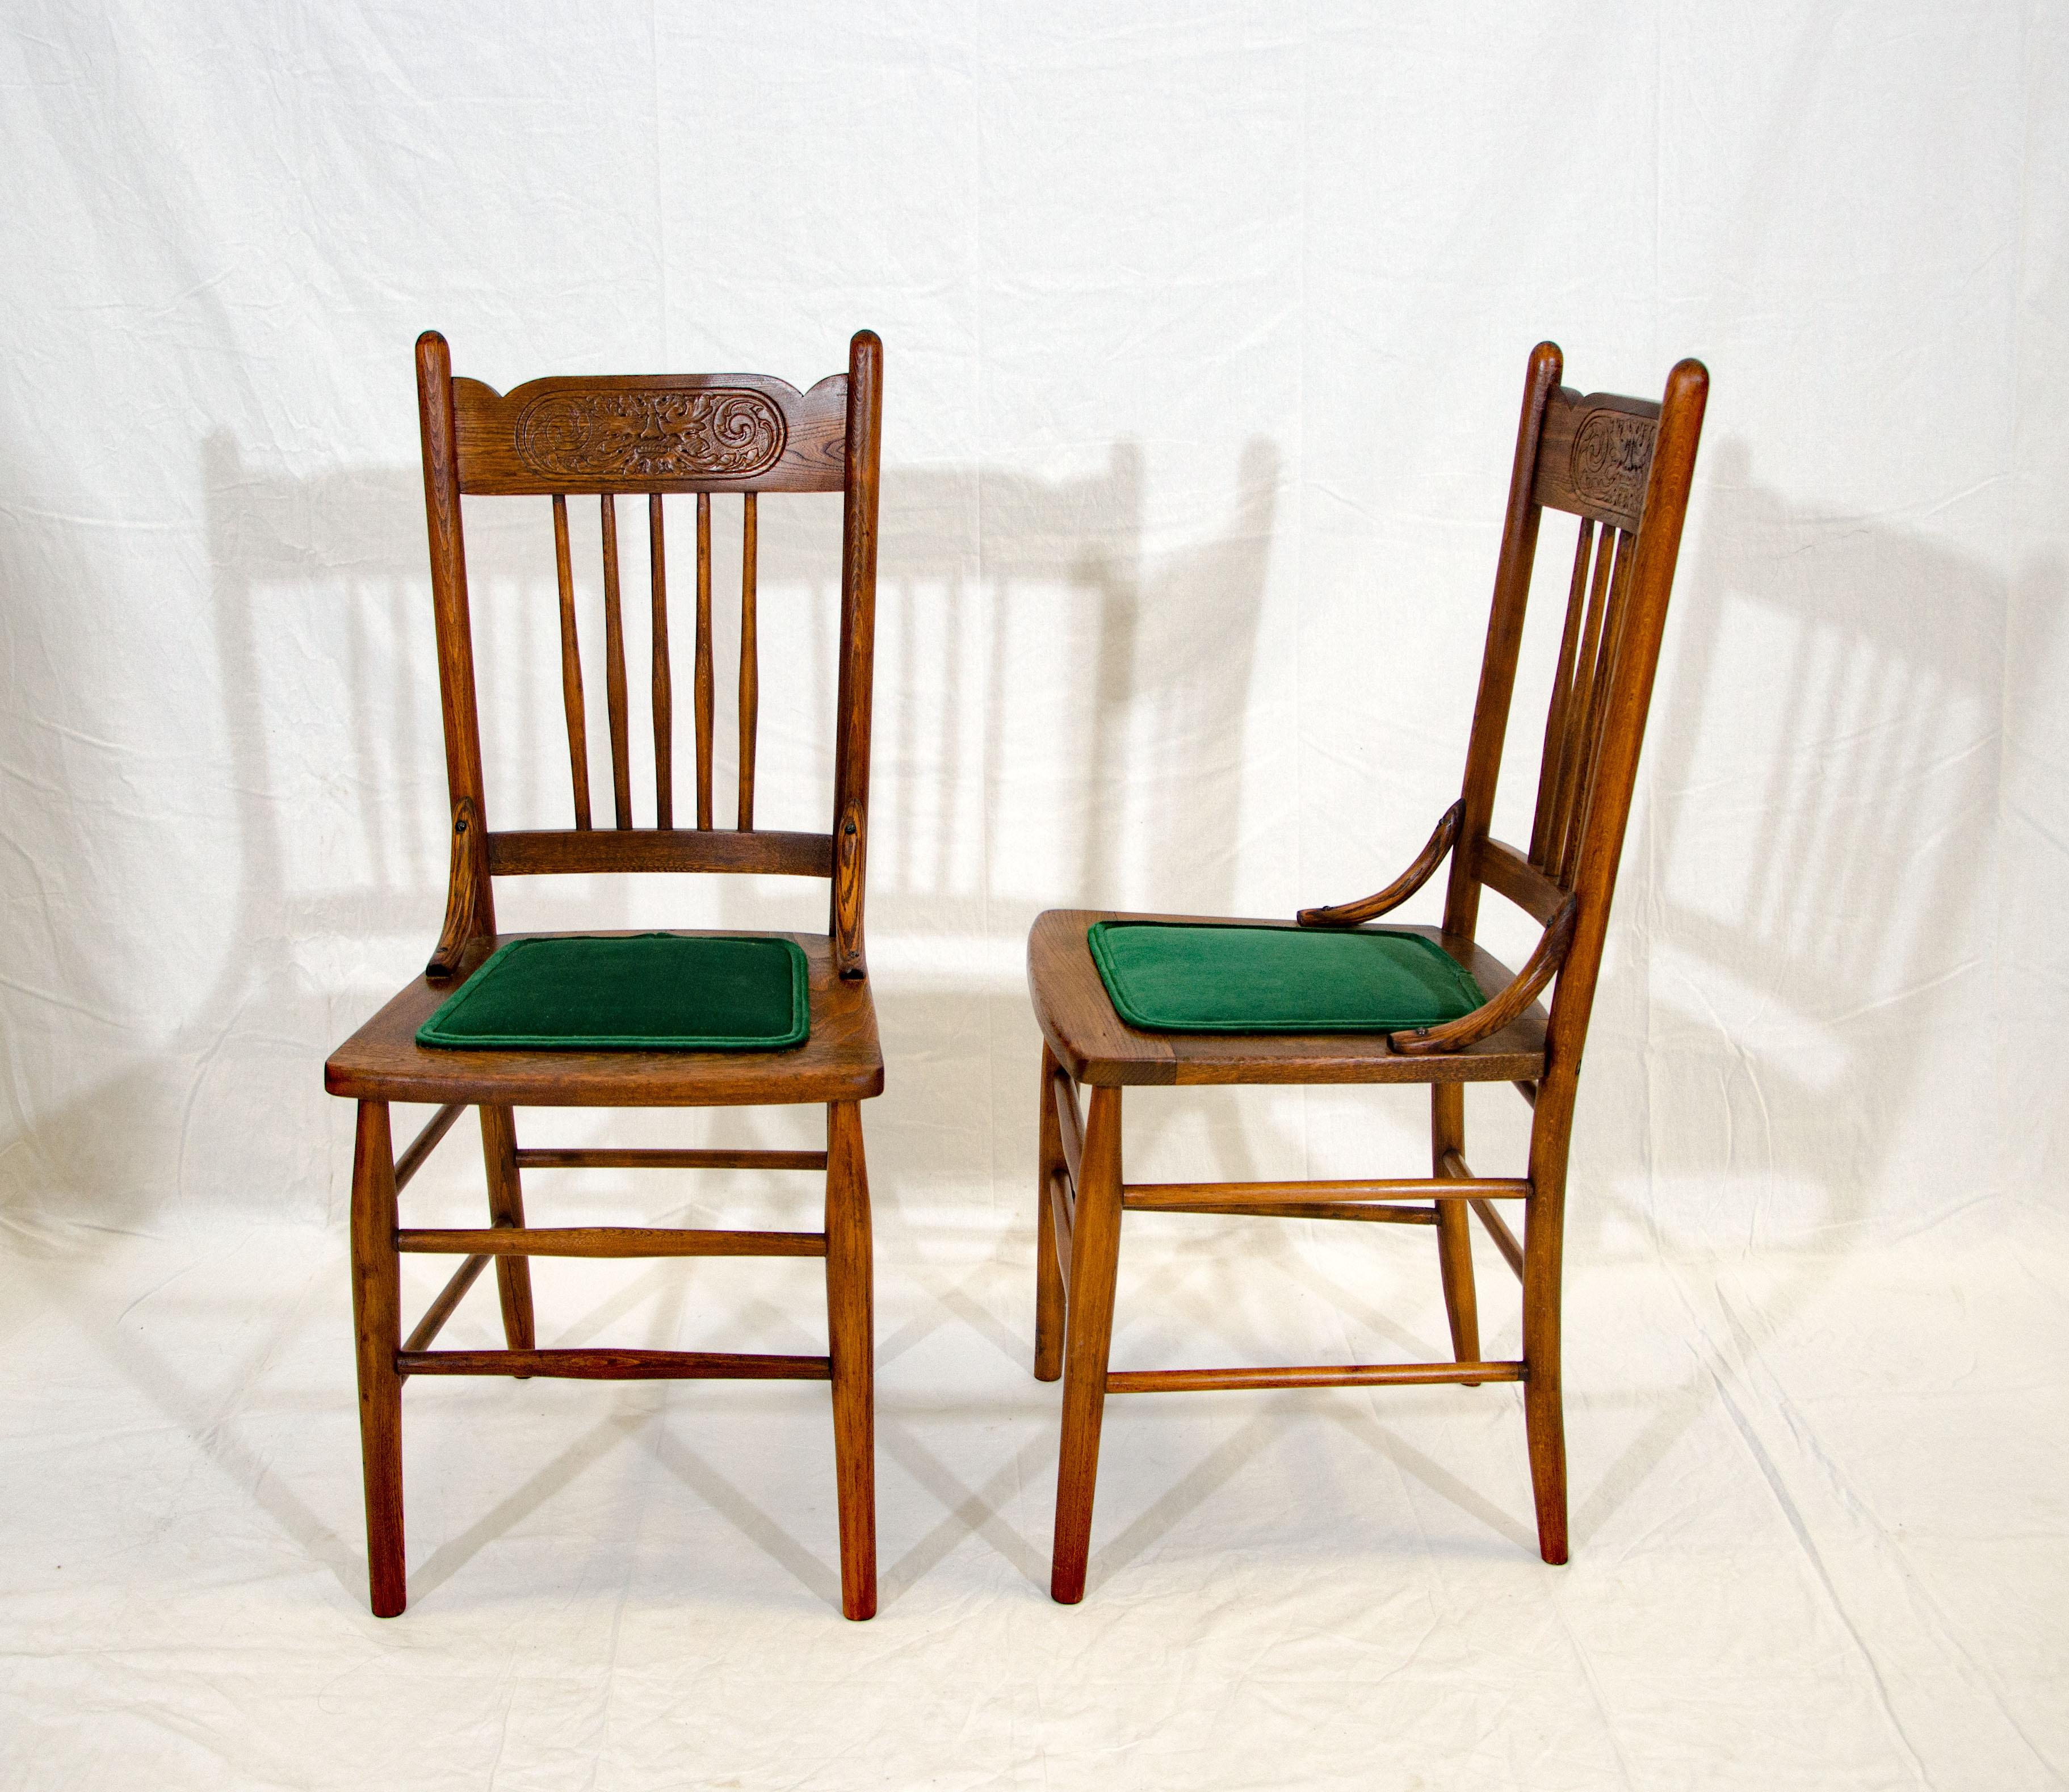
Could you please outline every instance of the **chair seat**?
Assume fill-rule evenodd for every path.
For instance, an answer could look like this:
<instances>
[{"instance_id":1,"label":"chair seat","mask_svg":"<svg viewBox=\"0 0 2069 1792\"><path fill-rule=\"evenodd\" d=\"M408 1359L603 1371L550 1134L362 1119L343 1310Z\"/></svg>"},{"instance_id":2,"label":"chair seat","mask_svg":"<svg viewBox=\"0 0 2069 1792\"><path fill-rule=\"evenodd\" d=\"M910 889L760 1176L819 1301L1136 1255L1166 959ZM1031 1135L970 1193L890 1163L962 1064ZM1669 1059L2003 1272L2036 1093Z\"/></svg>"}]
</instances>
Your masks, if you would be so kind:
<instances>
[{"instance_id":1,"label":"chair seat","mask_svg":"<svg viewBox=\"0 0 2069 1792\"><path fill-rule=\"evenodd\" d=\"M436 983L420 976L404 989L326 1061L325 1086L329 1093L353 1099L439 1104L457 1102L525 1106L719 1106L823 1103L869 1099L883 1091L883 1063L871 990L866 981L844 982L833 970L829 941L824 936L786 934L805 953L810 1027L805 1043L783 1051L671 1050L465 1049L418 1045L418 1030L477 972L495 949L520 939L557 937L508 935L473 943L463 959L461 977Z\"/></svg>"},{"instance_id":2,"label":"chair seat","mask_svg":"<svg viewBox=\"0 0 2069 1792\"><path fill-rule=\"evenodd\" d=\"M1038 1023L1058 1061L1076 1082L1098 1086L1480 1081L1535 1081L1544 1072L1547 1014L1537 1003L1511 1026L1461 1051L1418 1057L1396 1053L1383 1034L1180 1032L1145 1031L1129 1025L1116 1011L1088 942L1090 927L1100 921L1227 925L1230 918L1059 909L1040 915L1030 933L1028 962L1030 988ZM1387 931L1418 935L1439 945L1490 994L1506 987L1514 974L1477 945L1448 937L1434 928L1390 925ZM1242 926L1296 929L1291 921L1255 920Z\"/></svg>"}]
</instances>

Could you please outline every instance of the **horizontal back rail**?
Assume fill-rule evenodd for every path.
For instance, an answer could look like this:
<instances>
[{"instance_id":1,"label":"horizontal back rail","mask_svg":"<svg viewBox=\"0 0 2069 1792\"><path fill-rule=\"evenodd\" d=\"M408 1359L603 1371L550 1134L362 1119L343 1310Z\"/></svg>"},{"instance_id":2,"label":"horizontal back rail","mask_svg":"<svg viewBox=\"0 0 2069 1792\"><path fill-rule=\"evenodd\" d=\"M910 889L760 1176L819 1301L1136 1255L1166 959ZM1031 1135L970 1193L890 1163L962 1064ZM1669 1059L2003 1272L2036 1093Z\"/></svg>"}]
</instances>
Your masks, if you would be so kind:
<instances>
[{"instance_id":1,"label":"horizontal back rail","mask_svg":"<svg viewBox=\"0 0 2069 1792\"><path fill-rule=\"evenodd\" d=\"M459 489L468 494L545 495L575 492L633 494L724 491L839 492L846 480L848 376L832 375L802 393L781 379L757 374L553 377L520 385L506 395L473 378L452 380Z\"/></svg>"},{"instance_id":2,"label":"horizontal back rail","mask_svg":"<svg viewBox=\"0 0 2069 1792\"><path fill-rule=\"evenodd\" d=\"M1478 880L1521 908L1541 925L1548 925L1567 900L1569 892L1528 861L1511 845L1487 836L1479 843L1475 863Z\"/></svg>"},{"instance_id":3,"label":"horizontal back rail","mask_svg":"<svg viewBox=\"0 0 2069 1792\"><path fill-rule=\"evenodd\" d=\"M833 841L830 835L773 831L496 831L488 835L488 868L493 876L685 872L726 872L831 878L833 872Z\"/></svg>"}]
</instances>

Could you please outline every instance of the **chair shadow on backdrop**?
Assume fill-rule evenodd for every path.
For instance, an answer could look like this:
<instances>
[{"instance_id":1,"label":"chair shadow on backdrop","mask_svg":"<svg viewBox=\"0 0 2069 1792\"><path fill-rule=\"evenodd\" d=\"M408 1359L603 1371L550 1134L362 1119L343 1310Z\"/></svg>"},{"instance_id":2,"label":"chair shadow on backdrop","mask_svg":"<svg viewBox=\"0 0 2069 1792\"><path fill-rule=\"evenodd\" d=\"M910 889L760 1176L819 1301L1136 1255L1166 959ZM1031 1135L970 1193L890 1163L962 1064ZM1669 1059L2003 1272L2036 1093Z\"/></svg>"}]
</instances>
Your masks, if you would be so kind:
<instances>
[{"instance_id":1,"label":"chair shadow on backdrop","mask_svg":"<svg viewBox=\"0 0 2069 1792\"><path fill-rule=\"evenodd\" d=\"M1648 1095L1644 1064L1598 1065L1575 1160L1569 1238L1577 1268L1614 1248L1601 1217L1619 1207L1660 1233L1692 1187L1715 1188L1710 1219L1781 1183L1828 1229L1872 1218L1893 1126L1932 1073L1924 1040L1958 1018L1953 979L1993 843L2000 753L2035 704L2038 651L2001 667L2007 582L1911 530L1806 511L1753 481L1748 451L1727 440L1711 452L1700 533L1686 555L1651 741L1651 803L1627 859L1619 930L1673 957L1675 986L1627 949L1605 971L1596 1055L1671 1014L1659 1062L1681 1073L1654 1104L1650 1162L1601 1148L1629 1134L1586 1113ZM886 474L878 680L879 797L870 876L879 941L966 926L981 908L954 885L962 829L981 827L987 866L1015 820L1016 651L1094 667L1087 711L1070 717L1077 783L1047 795L1073 818L1055 883L992 900L990 931L1015 931L1055 902L1123 900L1137 866L1158 901L1225 912L1233 900L1241 764L1279 470L1269 443L1243 450L1232 517L1202 545L1145 555L1141 451L1122 443L1099 473L1053 483L999 469L913 468ZM182 1029L180 1189L210 1178L261 1218L280 1215L288 1189L329 1186L333 1218L348 1158L317 1075L333 1035L435 936L445 892L443 799L418 473L412 467L284 479L251 469L219 435L202 450L230 778L239 798L239 899L218 981ZM120 1372L349 1590L362 1573L359 1553L238 1434L239 1414L328 1411L330 1395L287 1395L251 1378L310 1318L284 1312L204 1386L182 1359L120 1328L100 1341ZM666 1425L649 1390L636 1390L417 1570L424 1590L631 1435L817 1597L830 1598L836 1572ZM1048 1459L1039 1436L973 1489L920 1439L893 1383L879 1420L884 1447L944 1509L939 1522L886 1562L887 1602L977 1532L1039 1586L1047 1557L999 1509ZM966 1096L955 1054L928 1042L989 1037L991 1007L1022 998L983 976L882 998L892 1073L884 1131L932 1138L928 1117ZM162 1206L163 1139L109 1137L107 1102L133 1078L67 1104L22 1140L55 1185L76 1182L85 1225L141 1230ZM1701 747L1715 727L1756 733L1772 774L1737 890L1679 891L1672 869L1716 777ZM1643 1415L1634 1437L1606 1467L1576 1455L1576 1537L1584 1546L1720 1393L1700 1370L1680 1386L1619 1396ZM981 742L980 801L953 827L913 827L889 787L927 751L926 725ZM1146 1550L1269 1439L1267 1410L1203 1461L1174 1470L1172 1489L1096 1554L1104 1574ZM1831 1067L1814 1082L1724 1035L1692 1010L1709 974L1789 1016ZM937 1309L879 1341L884 1365L946 1324L972 1327L1024 1373L1032 1322L997 1316L949 1274L933 1279ZM1345 1409L1338 1421L1436 1492L1513 1538L1524 1529L1366 1414ZM583 1334L653 1300L651 1333L671 1329L681 1298L656 1270L565 1328ZM1835 1272L1830 1259L1792 1251L1787 1282L1758 1315L1768 1331L1802 1313ZM1009 1141L998 1165L973 1146L928 1177L998 1179L1018 1218L1022 1178ZM826 565L808 531L788 541L764 528L764 588ZM2019 590L2059 630L2063 571L2052 561L2020 569ZM311 784L345 793L326 810L337 837L299 838L296 795ZM1732 1124L1748 1108L1759 1118L1767 1165L1732 1174ZM887 1153L878 1212L895 1224L912 1151ZM1751 672L1787 698L1752 716L1731 676ZM1833 1170L1834 1112L1858 1114L1851 1173ZM525 577L550 610L551 576L525 538ZM251 1153L255 1114L276 1116L270 1155ZM960 643L945 659L925 639L930 618ZM1158 760L1208 753L1209 776ZM1320 1285L1353 1311L1359 1296L1332 1276ZM1016 1078L998 1111L1025 1108Z\"/></svg>"},{"instance_id":2,"label":"chair shadow on backdrop","mask_svg":"<svg viewBox=\"0 0 2069 1792\"><path fill-rule=\"evenodd\" d=\"M1994 1074L1949 1058L1950 1041L1977 1042L1975 990L1991 982L1987 920L2006 749L2035 725L2063 615L2064 569L2050 557L2003 574L1907 529L1808 509L1757 480L1754 451L1729 438L1712 451L1704 518L1651 731L1652 798L1645 827L1626 858L1627 940L1598 999L1603 1013L1645 1038L1652 1064L1625 1060L1626 1096L1648 1107L1646 1154L1637 1162L1577 1154L1569 1251L1583 1265L1618 1254L1602 1221L1619 1212L1622 1243L1645 1238L1699 1333L1708 1332L1667 1260L1690 1235L1779 1269L1751 1312L1719 1278L1707 1291L1730 1339L1678 1386L1638 1390L1636 1435L1577 1489L1576 1532L1584 1538L1606 1522L1711 1403L1735 1400L1726 1377L1780 1387L1760 1358L1760 1341L1808 1316L1883 1205L1915 1201L1917 1224L1985 1196L1995 1170L1977 1153L1934 1164L1923 1189L1907 1125L1967 1074L1983 1100L1996 1096ZM1704 749L1728 733L1760 780L1725 786ZM2040 636L2010 651L2013 601L2031 606ZM1718 1000L1758 1027L1754 1039L1733 1037ZM1598 1063L1595 1100L1617 1100ZM1742 863L1720 859L1720 839L1743 851ZM1649 892L1632 874L1659 867Z\"/></svg>"}]
</instances>

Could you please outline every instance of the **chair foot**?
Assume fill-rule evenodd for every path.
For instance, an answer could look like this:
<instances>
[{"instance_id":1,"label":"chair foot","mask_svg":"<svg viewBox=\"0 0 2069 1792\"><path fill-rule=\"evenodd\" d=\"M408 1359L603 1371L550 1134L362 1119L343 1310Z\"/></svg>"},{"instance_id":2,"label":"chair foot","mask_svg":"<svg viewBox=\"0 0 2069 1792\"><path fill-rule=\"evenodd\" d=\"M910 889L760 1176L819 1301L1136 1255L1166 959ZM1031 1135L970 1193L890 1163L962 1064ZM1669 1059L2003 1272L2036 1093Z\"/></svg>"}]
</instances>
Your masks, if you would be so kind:
<instances>
[{"instance_id":1,"label":"chair foot","mask_svg":"<svg viewBox=\"0 0 2069 1792\"><path fill-rule=\"evenodd\" d=\"M1549 1565L1564 1565L1569 1559L1568 1514L1562 1394L1555 1379L1532 1379L1525 1383L1525 1406L1530 1466L1541 1558Z\"/></svg>"},{"instance_id":2,"label":"chair foot","mask_svg":"<svg viewBox=\"0 0 2069 1792\"><path fill-rule=\"evenodd\" d=\"M846 1102L830 1104L826 1217L827 1291L843 1616L852 1621L868 1620L878 1608L874 1476L872 1257L870 1208L859 1105Z\"/></svg>"},{"instance_id":3,"label":"chair foot","mask_svg":"<svg viewBox=\"0 0 2069 1792\"><path fill-rule=\"evenodd\" d=\"M400 1346L399 1255L396 1247L397 1202L388 1107L384 1102L363 1101L359 1104L351 1206L352 1275L371 1609L377 1618L398 1617L406 1606L401 1439L401 1379L394 1363Z\"/></svg>"}]
</instances>

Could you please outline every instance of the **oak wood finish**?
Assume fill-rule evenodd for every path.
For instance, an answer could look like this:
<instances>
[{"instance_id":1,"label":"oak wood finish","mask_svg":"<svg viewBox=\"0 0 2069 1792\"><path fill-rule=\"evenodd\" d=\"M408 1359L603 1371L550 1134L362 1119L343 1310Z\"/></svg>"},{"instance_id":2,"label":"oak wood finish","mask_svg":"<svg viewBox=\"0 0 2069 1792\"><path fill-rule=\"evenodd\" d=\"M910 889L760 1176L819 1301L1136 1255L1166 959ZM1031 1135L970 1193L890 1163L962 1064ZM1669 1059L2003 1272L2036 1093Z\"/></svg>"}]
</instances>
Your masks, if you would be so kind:
<instances>
[{"instance_id":1,"label":"oak wood finish","mask_svg":"<svg viewBox=\"0 0 2069 1792\"><path fill-rule=\"evenodd\" d=\"M396 1361L400 1345L399 1259L393 1247L397 1209L388 1106L383 1103L364 1102L358 1108L352 1203L351 1244L353 1305L371 1606L376 1616L397 1616L406 1599L402 1481L400 1379Z\"/></svg>"},{"instance_id":2,"label":"oak wood finish","mask_svg":"<svg viewBox=\"0 0 2069 1792\"><path fill-rule=\"evenodd\" d=\"M1039 1099L1039 1119L1036 1184L1036 1318L1034 1374L1039 1381L1053 1382L1061 1375L1063 1330L1064 1278L1069 1250L1059 1227L1067 1228L1067 1218L1059 1218L1063 1198L1057 1184L1065 1172L1058 1102L1051 1096L1052 1087L1063 1075L1046 1043L1042 1049Z\"/></svg>"},{"instance_id":3,"label":"oak wood finish","mask_svg":"<svg viewBox=\"0 0 2069 1792\"><path fill-rule=\"evenodd\" d=\"M518 1149L516 1161L520 1168L761 1169L765 1169L823 1170L828 1163L825 1152L709 1149L532 1148Z\"/></svg>"},{"instance_id":4,"label":"oak wood finish","mask_svg":"<svg viewBox=\"0 0 2069 1792\"><path fill-rule=\"evenodd\" d=\"M737 694L738 761L736 827L741 831L751 831L753 825L759 700L759 672L757 591L758 520L756 495L749 491L743 499L741 608Z\"/></svg>"},{"instance_id":5,"label":"oak wood finish","mask_svg":"<svg viewBox=\"0 0 2069 1792\"><path fill-rule=\"evenodd\" d=\"M1464 1361L1451 1364L1355 1365L1112 1372L1106 1378L1107 1393L1151 1393L1338 1386L1463 1384L1471 1386L1486 1381L1521 1381L1527 1378L1523 1362Z\"/></svg>"},{"instance_id":6,"label":"oak wood finish","mask_svg":"<svg viewBox=\"0 0 2069 1792\"><path fill-rule=\"evenodd\" d=\"M488 835L489 863L495 876L542 875L610 875L634 872L713 872L826 877L830 876L834 842L829 835L768 831L711 835L700 832L646 831L618 833L598 831L516 831Z\"/></svg>"},{"instance_id":7,"label":"oak wood finish","mask_svg":"<svg viewBox=\"0 0 2069 1792\"><path fill-rule=\"evenodd\" d=\"M829 1359L823 1357L696 1352L636 1349L587 1348L519 1351L435 1351L398 1353L394 1361L399 1375L535 1376L549 1379L622 1380L680 1379L764 1380L829 1380Z\"/></svg>"},{"instance_id":8,"label":"oak wood finish","mask_svg":"<svg viewBox=\"0 0 2069 1792\"><path fill-rule=\"evenodd\" d=\"M832 1388L843 1613L865 1619L875 1609L871 1216L859 1103L882 1092L884 1067L863 947L883 365L880 343L866 331L851 341L848 369L804 391L764 375L549 378L503 393L453 375L444 339L429 332L417 344L420 427L451 824L446 921L429 965L326 1061L325 1088L358 1104L352 1202L353 1299L373 1608L385 1617L405 1608L399 1390L413 1375L829 1381ZM781 1052L450 1051L418 1047L417 1029L508 939L496 929L492 884L497 876L691 872L814 876L830 884L828 933L791 936L806 953L811 1028L805 1044ZM484 782L465 554L463 498L510 495L550 500L561 689L573 807L572 828L492 831ZM777 1256L823 1259L830 1341L825 1357L537 1345L529 1259ZM763 831L753 826L761 676L755 608L759 493L841 492L843 508L835 786L826 833ZM824 1231L527 1226L521 1178L528 1169L814 1169L826 1178ZM520 1149L515 1107L716 1107L801 1104L827 1108L826 1150ZM716 832L712 808L715 693L710 537L713 495L738 496L744 509L738 826ZM642 828L632 815L630 728L615 497L647 496L656 826ZM694 710L696 827L675 827L665 496L696 495ZM569 500L594 493L602 537L604 679L614 825L594 825ZM480 1108L489 1226L402 1229L397 1195L468 1106ZM473 1284L494 1265L507 1349L438 1351L431 1346ZM404 1251L463 1259L403 1341L398 1266ZM391 1101L432 1104L438 1112L398 1161L387 1119Z\"/></svg>"},{"instance_id":9,"label":"oak wood finish","mask_svg":"<svg viewBox=\"0 0 2069 1792\"><path fill-rule=\"evenodd\" d=\"M397 1234L397 1249L406 1254L485 1255L500 1259L543 1256L602 1259L651 1257L824 1257L827 1251L823 1233L611 1227L608 1227L494 1229L402 1229Z\"/></svg>"},{"instance_id":10,"label":"oak wood finish","mask_svg":"<svg viewBox=\"0 0 2069 1792\"><path fill-rule=\"evenodd\" d=\"M1471 971L1488 998L1458 1022L1384 1036L1190 1035L1138 1031L1114 1012L1086 942L1097 920L1225 920L1226 917L1057 911L1039 916L1029 937L1029 981L1043 1043L1037 1276L1037 1375L1062 1367L1064 1390L1051 1594L1067 1604L1083 1596L1104 1393L1521 1382L1541 1555L1556 1565L1569 1553L1560 1344L1563 1210L1573 1103L1706 402L1708 376L1697 361L1677 364L1659 403L1565 389L1561 351L1546 342L1529 357L1462 792L1406 872L1369 897L1299 911L1292 925L1357 927L1393 911L1448 867L1442 925L1414 928ZM1128 1210L1385 1221L1434 1227L1454 1358L1451 1362L1114 1371L1108 1365L1120 1217ZM1150 1185L1122 1182L1120 1102L1132 1085L1424 1083L1431 1089L1431 1178L1357 1182ZM1544 511L1577 516L1528 851L1489 835ZM1532 1109L1527 1174L1520 1178L1475 1177L1464 1157L1464 1085L1508 1082ZM1483 1360L1471 1243L1474 1214L1522 1282L1524 1356L1513 1362ZM1483 889L1516 904L1544 930L1520 973L1510 973L1476 939ZM1092 1112L1080 1147L1073 1137L1076 1084L1091 1089ZM1051 1247L1068 1236L1070 1276L1059 1287ZM1494 1203L1523 1201L1520 1241Z\"/></svg>"},{"instance_id":11,"label":"oak wood finish","mask_svg":"<svg viewBox=\"0 0 2069 1792\"><path fill-rule=\"evenodd\" d=\"M1357 1181L1347 1180L1230 1183L1127 1184L1124 1189L1124 1205L1129 1209L1183 1210L1186 1202L1207 1198L1228 1206L1266 1206L1291 1198L1322 1203L1357 1203L1392 1201L1524 1198L1530 1190L1524 1179L1464 1179L1446 1178Z\"/></svg>"},{"instance_id":12,"label":"oak wood finish","mask_svg":"<svg viewBox=\"0 0 2069 1792\"><path fill-rule=\"evenodd\" d=\"M657 828L666 831L673 828L672 672L669 648L663 498L657 491L649 495L650 577L651 657L651 705L655 764ZM700 568L708 533L708 497L699 495ZM706 647L700 631L698 647L700 673L708 671Z\"/></svg>"}]
</instances>

